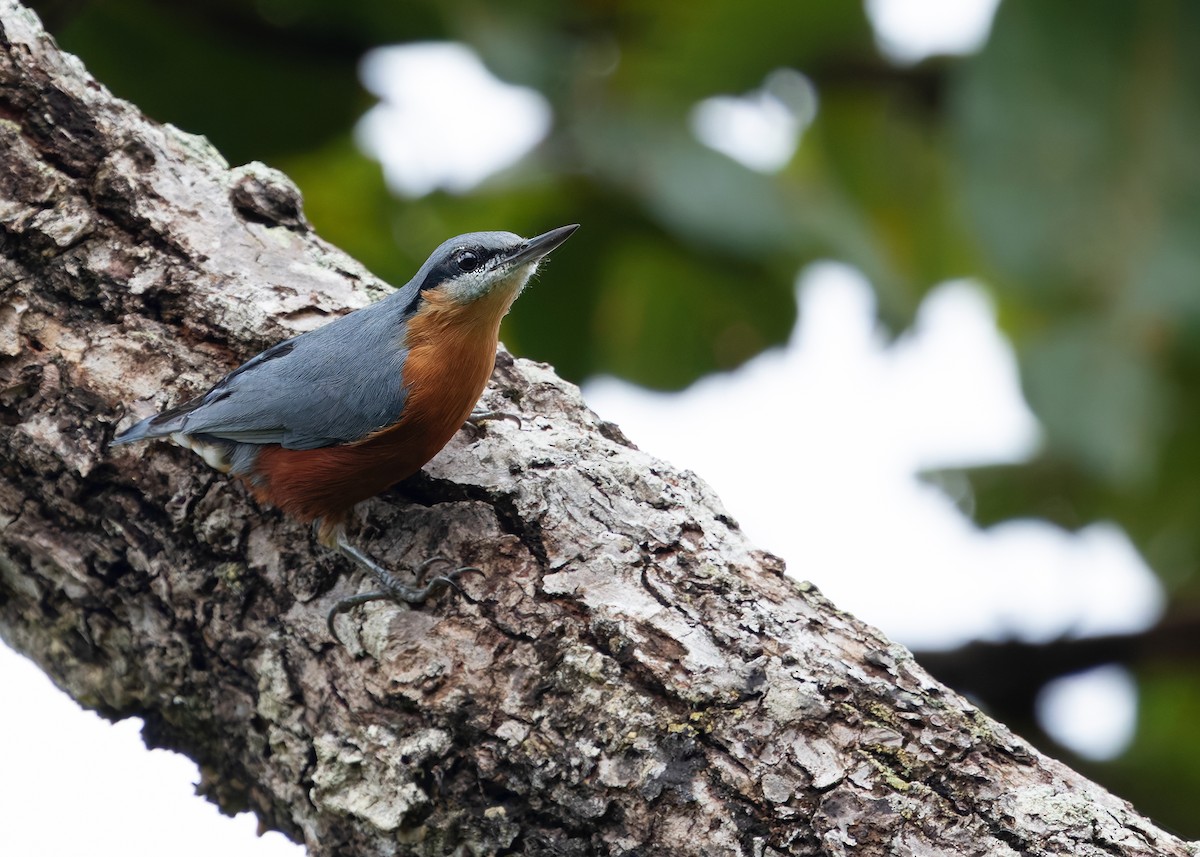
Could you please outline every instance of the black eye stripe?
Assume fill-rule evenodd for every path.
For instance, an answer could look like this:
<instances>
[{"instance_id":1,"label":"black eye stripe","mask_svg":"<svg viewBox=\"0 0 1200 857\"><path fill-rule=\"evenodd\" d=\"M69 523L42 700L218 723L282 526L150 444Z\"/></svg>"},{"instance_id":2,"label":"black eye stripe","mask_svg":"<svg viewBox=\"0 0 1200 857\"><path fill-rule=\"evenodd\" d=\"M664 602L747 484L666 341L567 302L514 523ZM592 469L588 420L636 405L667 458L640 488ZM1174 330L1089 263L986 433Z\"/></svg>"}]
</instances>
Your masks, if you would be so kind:
<instances>
[{"instance_id":1,"label":"black eye stripe","mask_svg":"<svg viewBox=\"0 0 1200 857\"><path fill-rule=\"evenodd\" d=\"M414 306L418 303L420 291L436 288L443 284L460 276L471 273L480 269L491 260L505 252L501 249L489 249L479 246L469 246L459 248L442 258L426 275L413 301ZM463 267L462 262L465 253L471 255L475 258L474 266Z\"/></svg>"}]
</instances>

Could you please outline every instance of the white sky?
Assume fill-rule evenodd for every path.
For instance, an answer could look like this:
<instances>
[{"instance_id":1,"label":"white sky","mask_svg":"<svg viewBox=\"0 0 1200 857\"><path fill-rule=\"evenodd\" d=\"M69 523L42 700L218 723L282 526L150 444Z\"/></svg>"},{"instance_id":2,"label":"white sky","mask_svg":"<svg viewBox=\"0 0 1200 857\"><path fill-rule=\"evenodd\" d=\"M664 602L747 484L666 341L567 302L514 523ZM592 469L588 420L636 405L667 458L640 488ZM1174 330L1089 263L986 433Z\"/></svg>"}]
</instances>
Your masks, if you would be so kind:
<instances>
[{"instance_id":1,"label":"white sky","mask_svg":"<svg viewBox=\"0 0 1200 857\"><path fill-rule=\"evenodd\" d=\"M997 332L986 293L971 283L945 284L930 296L912 333L888 347L875 329L871 293L859 275L843 265L820 265L801 280L802 318L787 348L762 355L737 372L704 380L679 395L656 395L607 379L587 385L588 400L643 447L705 476L755 540L785 557L794 575L811 579L838 603L911 645L947 645L972 636L1046 638L1057 633L1132 630L1152 622L1162 605L1157 583L1119 529L1100 521L1075 536L1033 520L981 531L939 490L915 478L922 468L1019 460L1035 447L1038 429L1020 397L1011 354ZM178 755L143 748L136 718L114 726L77 707L28 662L0 646L0 759L0 852L19 855L239 854L277 857L304 853L277 833L256 840L250 815L229 819L192 794L196 765ZM357 131L361 145L383 161L389 185L398 193L417 197L437 188L463 192L515 162L545 137L552 117L544 98L528 89L498 84L469 50L459 45L421 45L373 52L362 64L364 83L387 103L367 113ZM752 168L769 172L786 165L818 107L806 77L785 68L749 95L719 94L697 105L691 121L698 139ZM866 0L882 51L899 63L972 50L985 38L997 0ZM1110 668L1050 686L1038 703L1048 730L1098 759L1119 750L1135 728L1133 682L1120 669ZM71 824L62 824L63 807L70 807Z\"/></svg>"},{"instance_id":2,"label":"white sky","mask_svg":"<svg viewBox=\"0 0 1200 857\"><path fill-rule=\"evenodd\" d=\"M389 187L399 195L418 197L437 189L464 193L497 171L510 166L540 142L550 128L551 110L545 98L534 90L501 82L492 76L474 51L458 43L428 43L383 47L368 52L360 66L362 81L381 101L360 120L355 139L366 152L382 162Z\"/></svg>"},{"instance_id":3,"label":"white sky","mask_svg":"<svg viewBox=\"0 0 1200 857\"><path fill-rule=\"evenodd\" d=\"M795 152L802 134L815 117L817 110L817 91L810 79L794 69L779 69L769 75L761 89L740 97L721 95L703 100L694 107L690 118L691 128L696 137L706 145L738 161L748 168L767 173L777 172L787 165Z\"/></svg>"},{"instance_id":4,"label":"white sky","mask_svg":"<svg viewBox=\"0 0 1200 857\"><path fill-rule=\"evenodd\" d=\"M979 49L986 40L999 0L866 0L866 8L876 34L876 40L883 54L899 64L915 63L931 55L971 53Z\"/></svg>"},{"instance_id":5,"label":"white sky","mask_svg":"<svg viewBox=\"0 0 1200 857\"><path fill-rule=\"evenodd\" d=\"M1085 758L1096 760L1111 758L1115 748L1122 748L1134 739L1137 724L1137 685L1127 670L1117 665L1105 665L1078 675L1052 681L1043 688L1036 701L1037 716L1049 734ZM1099 706L1105 716L1096 717Z\"/></svg>"}]
</instances>

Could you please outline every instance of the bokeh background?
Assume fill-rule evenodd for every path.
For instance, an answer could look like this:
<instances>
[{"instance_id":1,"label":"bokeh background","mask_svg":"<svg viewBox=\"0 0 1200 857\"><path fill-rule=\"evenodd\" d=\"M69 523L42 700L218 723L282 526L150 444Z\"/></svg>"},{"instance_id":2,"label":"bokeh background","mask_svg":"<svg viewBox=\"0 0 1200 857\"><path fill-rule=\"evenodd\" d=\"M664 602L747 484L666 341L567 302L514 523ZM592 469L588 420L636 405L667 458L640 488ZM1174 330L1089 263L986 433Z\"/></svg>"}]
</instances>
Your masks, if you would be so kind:
<instances>
[{"instance_id":1,"label":"bokeh background","mask_svg":"<svg viewBox=\"0 0 1200 857\"><path fill-rule=\"evenodd\" d=\"M501 228L529 235L569 222L584 224L506 320L502 337L513 352L552 363L640 445L709 479L751 535L845 607L914 649L922 663L1043 749L1097 780L1175 833L1200 839L1200 578L1200 5L1184 0L866 0L691 0L687 2L388 2L384 0L40 0L32 3L54 35L105 84L155 118L207 136L232 164L261 159L296 179L316 230L395 284L403 284L437 243L460 232ZM298 853L277 834L253 842L251 819L224 820L186 793L190 762L138 749L137 721L110 726L76 709L24 661L0 652L3 842L23 853ZM67 806L83 839L60 823Z\"/></svg>"}]
</instances>

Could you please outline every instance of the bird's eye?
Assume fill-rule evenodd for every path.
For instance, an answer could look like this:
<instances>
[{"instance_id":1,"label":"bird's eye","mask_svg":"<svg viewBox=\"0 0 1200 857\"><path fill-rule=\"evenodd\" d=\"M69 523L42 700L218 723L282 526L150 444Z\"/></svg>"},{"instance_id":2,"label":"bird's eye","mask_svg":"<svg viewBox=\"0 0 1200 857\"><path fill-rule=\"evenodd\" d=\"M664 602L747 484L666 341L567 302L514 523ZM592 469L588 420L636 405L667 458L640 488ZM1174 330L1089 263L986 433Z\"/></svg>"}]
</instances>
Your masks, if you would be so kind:
<instances>
[{"instance_id":1,"label":"bird's eye","mask_svg":"<svg viewBox=\"0 0 1200 857\"><path fill-rule=\"evenodd\" d=\"M457 267L464 272L472 272L479 268L482 262L482 257L475 252L467 250L459 253L456 258Z\"/></svg>"}]
</instances>

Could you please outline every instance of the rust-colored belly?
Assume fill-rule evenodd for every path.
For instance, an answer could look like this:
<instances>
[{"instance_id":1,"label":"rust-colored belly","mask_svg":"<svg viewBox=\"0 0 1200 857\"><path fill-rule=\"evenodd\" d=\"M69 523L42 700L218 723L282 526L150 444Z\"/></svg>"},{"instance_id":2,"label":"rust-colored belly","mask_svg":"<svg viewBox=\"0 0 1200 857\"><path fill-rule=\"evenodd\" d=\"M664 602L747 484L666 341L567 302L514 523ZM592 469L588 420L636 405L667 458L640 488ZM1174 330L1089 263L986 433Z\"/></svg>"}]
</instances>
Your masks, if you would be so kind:
<instances>
[{"instance_id":1,"label":"rust-colored belly","mask_svg":"<svg viewBox=\"0 0 1200 857\"><path fill-rule=\"evenodd\" d=\"M258 457L252 487L258 499L272 503L305 523L321 517L331 523L341 523L354 505L383 491L416 472L442 448L472 409L469 403L454 429L434 435L402 422L359 443L308 450L289 450L276 445L264 447Z\"/></svg>"}]
</instances>

